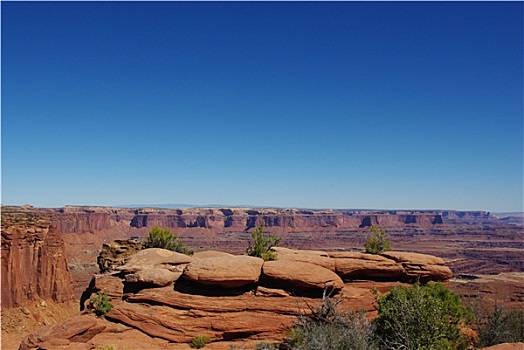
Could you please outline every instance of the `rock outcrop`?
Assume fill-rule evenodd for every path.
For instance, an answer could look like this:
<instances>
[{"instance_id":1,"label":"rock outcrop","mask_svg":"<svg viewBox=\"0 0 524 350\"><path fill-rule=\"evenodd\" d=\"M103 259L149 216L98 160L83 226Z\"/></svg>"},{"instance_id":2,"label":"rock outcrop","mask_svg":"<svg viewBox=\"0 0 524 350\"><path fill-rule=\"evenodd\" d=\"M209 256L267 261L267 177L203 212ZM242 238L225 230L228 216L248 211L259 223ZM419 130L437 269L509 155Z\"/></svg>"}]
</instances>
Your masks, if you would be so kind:
<instances>
[{"instance_id":1,"label":"rock outcrop","mask_svg":"<svg viewBox=\"0 0 524 350\"><path fill-rule=\"evenodd\" d=\"M47 221L35 217L27 213L21 212L8 212L2 213L1 234L2 238L1 247L1 258L2 262L1 273L2 280L1 291L1 301L2 307L7 308L17 306L25 301L37 298L51 299L57 302L71 301L73 297L71 274L65 256L65 247L60 232Z\"/></svg>"},{"instance_id":2,"label":"rock outcrop","mask_svg":"<svg viewBox=\"0 0 524 350\"><path fill-rule=\"evenodd\" d=\"M404 252L386 252L380 255L382 256L391 259L402 265L404 272L402 279L409 282L415 282L419 281L423 283L430 281L444 281L450 279L452 276L452 272L445 264L443 259L429 255L423 254Z\"/></svg>"},{"instance_id":3,"label":"rock outcrop","mask_svg":"<svg viewBox=\"0 0 524 350\"><path fill-rule=\"evenodd\" d=\"M305 262L280 260L275 261L269 261L264 263L262 271L262 284L277 287L295 293L305 293L307 294L312 292L320 296L325 289L338 293L343 288L344 284L342 280L337 274L332 271L320 266Z\"/></svg>"},{"instance_id":4,"label":"rock outcrop","mask_svg":"<svg viewBox=\"0 0 524 350\"><path fill-rule=\"evenodd\" d=\"M263 220L267 228L285 228L308 231L308 229L322 230L363 228L373 225L391 227L437 227L448 224L474 225L501 221L496 217L485 211L448 211L426 210L403 211L399 210L331 210L278 209L256 208L195 208L173 209L147 208L123 208L66 206L58 209L37 209L40 215L48 217L51 221L62 233L92 233L103 230L130 228L139 228L156 226L170 228L226 228L232 231L239 231L248 230L257 226Z\"/></svg>"},{"instance_id":5,"label":"rock outcrop","mask_svg":"<svg viewBox=\"0 0 524 350\"><path fill-rule=\"evenodd\" d=\"M128 283L134 283L144 285L149 285L153 286L160 287L166 286L171 284L179 278L183 274L180 272L172 272L166 269L162 268L148 268L129 274L125 275L125 281Z\"/></svg>"},{"instance_id":6,"label":"rock outcrop","mask_svg":"<svg viewBox=\"0 0 524 350\"><path fill-rule=\"evenodd\" d=\"M126 240L116 240L110 243L104 243L101 251L97 259L97 263L101 272L104 272L114 270L118 267L123 265L142 248L142 244L136 240L132 239Z\"/></svg>"},{"instance_id":7,"label":"rock outcrop","mask_svg":"<svg viewBox=\"0 0 524 350\"><path fill-rule=\"evenodd\" d=\"M70 318L62 322L52 325L44 327L26 337L20 345L19 350L42 349L65 347L69 349L83 349L88 350L92 348L86 343L97 334L105 330L108 327L94 317L86 315L78 315Z\"/></svg>"},{"instance_id":8,"label":"rock outcrop","mask_svg":"<svg viewBox=\"0 0 524 350\"><path fill-rule=\"evenodd\" d=\"M28 336L22 344L22 350L61 346L73 349L90 349L110 341L117 328L135 338L140 342L150 340L149 349L170 348L173 344L190 342L197 335L207 336L214 342L224 342L240 340L282 341L298 314L311 312L309 306L319 305L324 289L340 294L342 310L363 308L372 312L374 297L370 290L376 286L381 293L400 283L415 266L426 272L427 279L442 279L442 274L431 275L431 266L445 267L439 258L418 254L399 252L389 252L379 256L357 253L331 253L319 251L296 251L277 249L278 260L265 262L261 259L248 256L234 256L217 252L202 252L191 257L161 249L153 248L140 251L112 274L94 276L81 301L81 308L84 309L91 295L102 290L108 295L113 305L103 321L84 315L44 329ZM396 276L396 281L390 277L388 282L352 281L353 277L365 278L362 271L372 271L376 274L371 277ZM379 267L369 268L373 264L384 267L382 272ZM337 274L342 273L347 283ZM138 284L141 288L128 288ZM355 268L350 268L349 259ZM353 273L361 267L359 274Z\"/></svg>"},{"instance_id":9,"label":"rock outcrop","mask_svg":"<svg viewBox=\"0 0 524 350\"><path fill-rule=\"evenodd\" d=\"M429 281L445 281L451 278L453 274L441 258L425 254L421 254L406 252L385 252L379 255L375 255L356 252L337 252L329 254L335 259L336 271L344 280L349 280L366 279L378 281L402 281L412 283L416 282L425 283Z\"/></svg>"},{"instance_id":10,"label":"rock outcrop","mask_svg":"<svg viewBox=\"0 0 524 350\"><path fill-rule=\"evenodd\" d=\"M159 248L148 248L140 251L132 257L123 265L115 269L127 273L133 273L150 268L162 268L177 272L182 272L186 265L193 261L192 257L187 255Z\"/></svg>"},{"instance_id":11,"label":"rock outcrop","mask_svg":"<svg viewBox=\"0 0 524 350\"><path fill-rule=\"evenodd\" d=\"M335 260L336 272L339 276L345 280L367 279L376 280L399 280L404 275L405 271L403 266L395 261L384 256L369 254L358 252L334 252L329 255Z\"/></svg>"},{"instance_id":12,"label":"rock outcrop","mask_svg":"<svg viewBox=\"0 0 524 350\"><path fill-rule=\"evenodd\" d=\"M335 261L336 260L332 259L328 253L320 251L304 250L290 249L282 247L277 247L273 248L276 252L279 260L282 261L288 261L305 262L320 266L328 269L332 271L336 271Z\"/></svg>"},{"instance_id":13,"label":"rock outcrop","mask_svg":"<svg viewBox=\"0 0 524 350\"><path fill-rule=\"evenodd\" d=\"M188 265L184 271L182 277L187 280L201 285L224 288L237 288L252 285L258 282L264 262L262 259L248 256L234 256L232 257L213 257L196 260Z\"/></svg>"}]
</instances>

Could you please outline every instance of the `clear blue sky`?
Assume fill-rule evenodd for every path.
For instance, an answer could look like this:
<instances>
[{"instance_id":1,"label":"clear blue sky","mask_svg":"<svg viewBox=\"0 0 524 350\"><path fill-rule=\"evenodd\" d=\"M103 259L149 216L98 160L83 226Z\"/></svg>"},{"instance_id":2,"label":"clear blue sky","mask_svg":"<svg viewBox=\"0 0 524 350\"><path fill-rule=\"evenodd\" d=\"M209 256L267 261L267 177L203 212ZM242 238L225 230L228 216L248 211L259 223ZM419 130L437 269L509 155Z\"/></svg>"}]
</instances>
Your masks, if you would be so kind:
<instances>
[{"instance_id":1,"label":"clear blue sky","mask_svg":"<svg viewBox=\"0 0 524 350\"><path fill-rule=\"evenodd\" d=\"M523 2L413 2L390 3L334 2L185 3L181 2L74 2L28 3L2 2L2 203L43 206L184 203L327 208L397 208L523 211Z\"/></svg>"}]
</instances>

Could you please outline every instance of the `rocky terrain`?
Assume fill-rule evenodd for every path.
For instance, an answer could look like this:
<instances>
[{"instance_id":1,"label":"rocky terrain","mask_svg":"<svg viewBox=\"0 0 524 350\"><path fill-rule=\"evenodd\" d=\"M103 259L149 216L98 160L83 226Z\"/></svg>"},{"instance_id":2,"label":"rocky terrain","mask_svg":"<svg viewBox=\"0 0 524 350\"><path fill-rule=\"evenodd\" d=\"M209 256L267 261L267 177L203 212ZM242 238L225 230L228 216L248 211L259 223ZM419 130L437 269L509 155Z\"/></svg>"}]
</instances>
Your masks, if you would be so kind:
<instances>
[{"instance_id":1,"label":"rocky terrain","mask_svg":"<svg viewBox=\"0 0 524 350\"><path fill-rule=\"evenodd\" d=\"M119 348L144 348L135 344L152 344L161 348L190 348L186 345L168 345L175 339L188 341L179 334L169 333L171 338L159 337L165 330L157 327L173 322L155 315L166 315L171 321L174 315L192 325L191 332L180 324L176 326L190 333L203 332L211 326L215 349L229 349L228 344L238 338L254 342L258 339L278 340L283 334L270 328L232 330L224 328L224 315L246 328L255 314L281 330L288 326L300 308L318 301L320 286L328 283L344 296L343 307L372 310L371 287L385 291L397 284L441 274L450 267L456 277L449 282L450 287L470 300L502 301L519 306L524 302L524 254L524 232L520 220L494 216L486 212L429 211L366 211L229 208L217 209L128 209L97 207L68 207L56 209L37 209L30 206L18 207L2 206L2 349L19 343L23 335L77 313L78 306L67 302L74 297L85 306L90 294L106 288L115 305L105 321L86 314L60 327L73 330L75 324L91 325L80 333L94 336L88 339L77 334L57 340L53 346L85 346L77 344L117 344ZM251 237L250 231L263 220L267 231L281 236L283 248L279 250L280 260L286 264L268 264L255 282L252 275L245 285L221 275L216 281L202 283L207 277L202 274L204 258L233 258L230 254L244 253ZM130 238L140 239L154 226L168 227L178 234L185 243L197 252L193 260L137 268L144 263L128 264L127 259L138 251L140 243L128 244ZM410 251L444 257L424 270L410 258L396 255L370 256L360 253L371 225L385 226L395 251ZM326 275L319 281L309 281L292 267L303 263L315 265L305 270L322 270ZM286 274L296 274L298 286L290 287ZM104 264L106 273L117 269L116 275L99 275L99 266ZM152 324L156 330L140 330L139 323ZM102 261L97 261L102 245L107 253ZM223 272L232 266L230 261L221 266ZM178 306L167 300L181 300ZM442 278L447 280L451 275L445 272ZM271 339L269 332L280 335ZM223 253L203 252L210 249ZM314 250L302 255L303 249ZM256 263L251 272L259 269ZM49 334L58 333L55 327Z\"/></svg>"},{"instance_id":2,"label":"rocky terrain","mask_svg":"<svg viewBox=\"0 0 524 350\"><path fill-rule=\"evenodd\" d=\"M343 299L342 308L355 309L362 308L373 313L371 287L376 286L382 293L397 284L416 281L446 281L453 275L442 259L428 255L400 252L389 252L379 255L356 253L331 253L277 248L277 261L265 262L259 258L213 251L201 252L192 257L158 248L142 250L126 259L126 263L110 265L108 273L94 276L81 301L81 309L88 309L90 297L97 292L106 291L114 306L105 316L105 320L96 319L90 312L67 319L61 323L45 327L26 337L22 343L21 350L63 346L78 349L92 349L102 345L135 346L141 342L149 349L172 348L184 348L197 334L209 337L216 347L228 348L232 341L282 341L300 311L309 312L308 305L317 305L326 288Z\"/></svg>"}]
</instances>

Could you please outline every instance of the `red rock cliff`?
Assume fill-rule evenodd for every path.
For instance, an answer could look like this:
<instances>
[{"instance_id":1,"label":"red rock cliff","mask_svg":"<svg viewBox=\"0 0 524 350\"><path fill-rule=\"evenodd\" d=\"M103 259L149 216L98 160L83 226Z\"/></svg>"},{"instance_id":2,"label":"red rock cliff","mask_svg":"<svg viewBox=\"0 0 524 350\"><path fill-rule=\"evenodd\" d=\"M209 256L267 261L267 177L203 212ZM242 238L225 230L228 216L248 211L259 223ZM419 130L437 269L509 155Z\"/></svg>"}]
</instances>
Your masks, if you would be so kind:
<instances>
[{"instance_id":1,"label":"red rock cliff","mask_svg":"<svg viewBox=\"0 0 524 350\"><path fill-rule=\"evenodd\" d=\"M479 211L423 211L337 210L266 209L244 208L199 208L177 209L141 208L136 209L103 207L81 207L69 206L58 209L39 209L39 215L49 218L51 223L64 233L93 233L103 230L114 230L127 231L131 228L140 228L157 226L171 228L191 228L224 229L231 232L240 232L250 230L264 220L266 227L277 227L285 230L322 231L331 231L335 229L356 229L376 225L391 228L413 227L428 228L449 224L458 225L478 225L499 220L487 212Z\"/></svg>"},{"instance_id":2,"label":"red rock cliff","mask_svg":"<svg viewBox=\"0 0 524 350\"><path fill-rule=\"evenodd\" d=\"M66 260L64 243L58 230L45 220L39 219L29 213L11 213L4 210L2 214L1 233L2 240L1 245L1 305L5 308L17 306L28 300L33 300L38 297L52 299L57 302L64 302L73 299L72 280L71 274Z\"/></svg>"}]
</instances>

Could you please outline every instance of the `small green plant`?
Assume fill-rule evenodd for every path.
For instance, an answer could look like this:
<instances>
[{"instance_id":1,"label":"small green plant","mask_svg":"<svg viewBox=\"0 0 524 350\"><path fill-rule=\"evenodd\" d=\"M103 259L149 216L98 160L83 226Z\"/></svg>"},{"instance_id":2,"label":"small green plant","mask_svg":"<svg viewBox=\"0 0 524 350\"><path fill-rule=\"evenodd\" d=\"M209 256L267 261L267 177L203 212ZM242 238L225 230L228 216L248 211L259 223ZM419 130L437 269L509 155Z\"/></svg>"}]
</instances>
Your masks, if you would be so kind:
<instances>
[{"instance_id":1,"label":"small green plant","mask_svg":"<svg viewBox=\"0 0 524 350\"><path fill-rule=\"evenodd\" d=\"M409 350L427 349L432 350L443 350L466 349L469 345L470 340L460 330L473 320L473 315L470 309L463 306L460 296L452 292L441 283L432 283L424 286L417 284L410 288L399 286L392 289L387 295L379 296L375 289L376 305L378 316L374 322L375 327L382 344L381 349L390 350L404 349Z\"/></svg>"},{"instance_id":2,"label":"small green plant","mask_svg":"<svg viewBox=\"0 0 524 350\"><path fill-rule=\"evenodd\" d=\"M184 243L178 240L178 235L174 234L169 230L160 228L156 226L149 231L148 235L143 244L143 248L160 248L169 250L181 253L188 255L192 255L193 251L187 248Z\"/></svg>"},{"instance_id":3,"label":"small green plant","mask_svg":"<svg viewBox=\"0 0 524 350\"><path fill-rule=\"evenodd\" d=\"M271 234L267 237L264 236L264 229L265 225L263 219L259 226L260 227L255 228L251 234L253 241L253 246L250 244L246 251L247 255L261 258L265 261L277 260L277 256L276 252L273 248L279 245L281 238Z\"/></svg>"},{"instance_id":4,"label":"small green plant","mask_svg":"<svg viewBox=\"0 0 524 350\"><path fill-rule=\"evenodd\" d=\"M196 335L191 341L192 344L194 348L199 349L205 347L206 344L210 342L210 338L206 336L202 335Z\"/></svg>"},{"instance_id":5,"label":"small green plant","mask_svg":"<svg viewBox=\"0 0 524 350\"><path fill-rule=\"evenodd\" d=\"M387 237L385 228L379 228L375 226L371 226L371 232L365 244L366 253L373 254L380 254L386 251L391 250L391 246L389 241Z\"/></svg>"},{"instance_id":6,"label":"small green plant","mask_svg":"<svg viewBox=\"0 0 524 350\"><path fill-rule=\"evenodd\" d=\"M90 308L95 310L94 311L97 316L101 316L105 314L110 311L113 307L112 303L109 300L109 298L105 292L106 291L100 291L96 293L96 295L91 297L90 300Z\"/></svg>"},{"instance_id":7,"label":"small green plant","mask_svg":"<svg viewBox=\"0 0 524 350\"><path fill-rule=\"evenodd\" d=\"M294 345L299 346L303 345L304 341L304 333L303 329L299 326L294 326L296 327L291 327L289 330L286 338L288 343Z\"/></svg>"}]
</instances>

